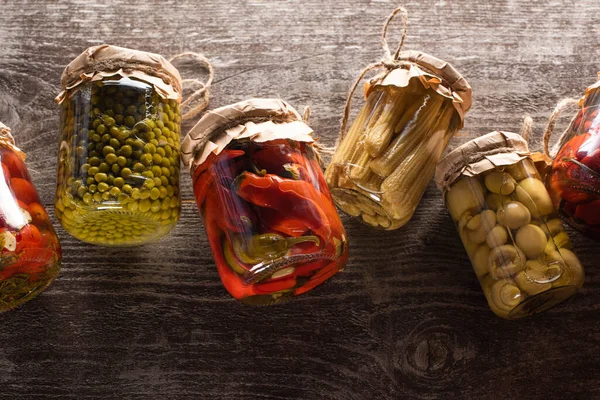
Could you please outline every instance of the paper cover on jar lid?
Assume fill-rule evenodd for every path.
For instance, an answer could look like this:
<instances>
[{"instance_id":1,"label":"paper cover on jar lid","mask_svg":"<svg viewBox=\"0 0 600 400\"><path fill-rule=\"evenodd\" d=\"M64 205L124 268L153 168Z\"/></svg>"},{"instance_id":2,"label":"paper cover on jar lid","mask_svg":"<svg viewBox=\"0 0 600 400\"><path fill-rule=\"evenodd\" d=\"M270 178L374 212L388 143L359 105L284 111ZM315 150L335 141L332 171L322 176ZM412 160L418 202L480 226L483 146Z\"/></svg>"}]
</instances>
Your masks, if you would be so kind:
<instances>
[{"instance_id":1,"label":"paper cover on jar lid","mask_svg":"<svg viewBox=\"0 0 600 400\"><path fill-rule=\"evenodd\" d=\"M442 191L446 191L461 175L470 176L475 176L498 167L510 165L529 157L530 153L526 140L518 134L510 132L495 131L467 142L451 152L439 162L436 168L435 178L436 184Z\"/></svg>"},{"instance_id":2,"label":"paper cover on jar lid","mask_svg":"<svg viewBox=\"0 0 600 400\"><path fill-rule=\"evenodd\" d=\"M401 52L398 59L398 67L381 73L370 80L365 86L365 97L377 86L387 86L406 87L412 79L418 79L426 89L431 88L441 95L445 97L453 100L453 104L461 118L461 125L463 121L465 113L470 109L472 102L472 89L468 83L456 69L449 63L428 54L417 51L410 50Z\"/></svg>"},{"instance_id":3,"label":"paper cover on jar lid","mask_svg":"<svg viewBox=\"0 0 600 400\"><path fill-rule=\"evenodd\" d=\"M211 153L218 154L232 141L247 138L256 142L263 142L280 139L290 139L301 142L313 142L313 130L303 122L299 113L285 101L277 99L251 99L234 104L229 105L207 112L191 130L182 142L181 149L183 163L193 172L194 168L203 163Z\"/></svg>"},{"instance_id":4,"label":"paper cover on jar lid","mask_svg":"<svg viewBox=\"0 0 600 400\"><path fill-rule=\"evenodd\" d=\"M117 75L123 77L134 78L151 84L161 97L170 99L181 100L182 94L182 80L177 69L161 55L104 44L103 45L90 47L77 57L66 67L61 76L61 82L62 90L55 100L59 104L71 93L84 83L98 81L104 78Z\"/></svg>"}]
</instances>

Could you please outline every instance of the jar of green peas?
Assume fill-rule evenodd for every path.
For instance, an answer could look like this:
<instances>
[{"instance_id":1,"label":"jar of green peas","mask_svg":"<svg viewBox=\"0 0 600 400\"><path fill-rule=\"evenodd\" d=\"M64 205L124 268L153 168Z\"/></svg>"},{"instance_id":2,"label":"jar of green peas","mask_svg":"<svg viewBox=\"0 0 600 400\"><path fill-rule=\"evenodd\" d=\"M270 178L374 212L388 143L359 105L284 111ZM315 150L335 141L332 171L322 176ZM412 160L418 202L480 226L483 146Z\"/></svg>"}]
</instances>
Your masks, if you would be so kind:
<instances>
[{"instance_id":1,"label":"jar of green peas","mask_svg":"<svg viewBox=\"0 0 600 400\"><path fill-rule=\"evenodd\" d=\"M133 246L157 240L168 233L176 224L180 215L179 167L180 162L181 78L176 68L160 55L106 45L88 48L67 66L61 77L62 91L56 99L61 108L57 190L55 200L56 215L66 231L79 240L94 244L110 246Z\"/></svg>"}]
</instances>

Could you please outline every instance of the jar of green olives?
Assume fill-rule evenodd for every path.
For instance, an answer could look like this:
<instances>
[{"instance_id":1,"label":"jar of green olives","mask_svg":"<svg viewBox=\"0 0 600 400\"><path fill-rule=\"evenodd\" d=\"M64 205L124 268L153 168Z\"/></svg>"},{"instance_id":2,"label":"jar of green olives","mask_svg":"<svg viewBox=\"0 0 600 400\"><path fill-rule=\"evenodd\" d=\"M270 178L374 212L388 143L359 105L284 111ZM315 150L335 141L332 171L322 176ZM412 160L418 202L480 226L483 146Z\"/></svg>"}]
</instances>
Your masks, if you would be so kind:
<instances>
[{"instance_id":1,"label":"jar of green olives","mask_svg":"<svg viewBox=\"0 0 600 400\"><path fill-rule=\"evenodd\" d=\"M508 132L494 132L466 143L452 152L438 164L436 172L436 183L443 192L446 205L455 224L492 311L502 318L517 319L547 310L572 296L583 284L584 272L554 207L550 196L531 157L526 140L517 134Z\"/></svg>"},{"instance_id":2,"label":"jar of green olives","mask_svg":"<svg viewBox=\"0 0 600 400\"><path fill-rule=\"evenodd\" d=\"M180 195L179 184L181 104L182 82L178 70L160 55L106 45L88 48L67 66L61 77L62 91L56 100L61 107L61 133L55 206L56 214L66 231L78 239L93 244L113 246L133 246L156 240L168 233L176 224L180 215Z\"/></svg>"}]
</instances>

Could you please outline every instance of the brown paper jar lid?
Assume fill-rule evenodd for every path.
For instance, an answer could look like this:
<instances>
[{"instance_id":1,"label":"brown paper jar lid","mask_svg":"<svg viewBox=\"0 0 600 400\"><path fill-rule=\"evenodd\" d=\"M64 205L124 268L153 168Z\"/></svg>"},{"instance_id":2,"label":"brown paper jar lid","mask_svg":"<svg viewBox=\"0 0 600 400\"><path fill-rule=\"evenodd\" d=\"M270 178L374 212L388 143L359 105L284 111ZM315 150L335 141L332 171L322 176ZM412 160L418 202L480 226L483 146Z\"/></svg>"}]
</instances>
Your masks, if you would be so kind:
<instances>
[{"instance_id":1,"label":"brown paper jar lid","mask_svg":"<svg viewBox=\"0 0 600 400\"><path fill-rule=\"evenodd\" d=\"M304 142L313 142L313 130L303 122L300 114L285 101L278 99L250 99L241 102L226 106L207 112L189 132L184 139L181 145L181 154L184 165L188 167L192 173L196 167L204 162L211 153L218 154L233 140L248 139L257 142L264 142L279 139L289 139Z\"/></svg>"},{"instance_id":2,"label":"brown paper jar lid","mask_svg":"<svg viewBox=\"0 0 600 400\"><path fill-rule=\"evenodd\" d=\"M167 60L162 56L158 54L104 44L98 46L94 46L87 49L66 66L61 76L61 85L63 90L56 100L59 104L64 100L67 91L71 91L84 83L100 80L105 77L117 75L124 77L132 77L146 82L154 86L159 95L166 98L181 100L182 92L182 81L178 70Z\"/></svg>"},{"instance_id":3,"label":"brown paper jar lid","mask_svg":"<svg viewBox=\"0 0 600 400\"><path fill-rule=\"evenodd\" d=\"M407 87L413 78L419 79L425 88L431 88L443 96L453 100L453 104L461 118L461 125L464 120L464 116L471 107L472 103L472 88L457 70L449 63L428 54L418 51L410 50L401 52L397 61L398 67L382 73L372 79L365 88L366 96L374 87L381 86L386 86Z\"/></svg>"},{"instance_id":4,"label":"brown paper jar lid","mask_svg":"<svg viewBox=\"0 0 600 400\"><path fill-rule=\"evenodd\" d=\"M435 174L436 186L444 192L461 176L468 176L473 177L497 167L508 166L527 158L531 155L527 142L521 135L511 132L495 131L467 142L454 150L438 163Z\"/></svg>"}]
</instances>

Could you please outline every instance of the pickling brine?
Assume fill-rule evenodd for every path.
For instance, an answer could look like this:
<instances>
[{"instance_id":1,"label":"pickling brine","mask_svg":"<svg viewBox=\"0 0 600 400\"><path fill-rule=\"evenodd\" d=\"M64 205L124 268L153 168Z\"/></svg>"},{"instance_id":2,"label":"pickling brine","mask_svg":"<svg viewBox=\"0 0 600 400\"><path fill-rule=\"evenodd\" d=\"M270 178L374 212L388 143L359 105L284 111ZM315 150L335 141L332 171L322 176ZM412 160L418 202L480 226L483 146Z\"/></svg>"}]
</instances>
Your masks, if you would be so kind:
<instances>
[{"instance_id":1,"label":"pickling brine","mask_svg":"<svg viewBox=\"0 0 600 400\"><path fill-rule=\"evenodd\" d=\"M443 189L445 201L492 311L502 318L515 319L544 311L571 297L583 284L584 272L547 190L533 162L528 156L527 144L519 135L507 132L494 132L463 145L447 156L439 165L437 175L438 185Z\"/></svg>"},{"instance_id":2,"label":"pickling brine","mask_svg":"<svg viewBox=\"0 0 600 400\"><path fill-rule=\"evenodd\" d=\"M215 110L201 119L182 145L184 162L190 166L194 184L194 194L205 225L207 235L222 282L233 297L247 304L264 305L281 302L308 291L327 280L344 266L348 256L348 249L345 232L330 196L319 163L318 156L312 145L311 131L290 106L278 100L255 99ZM219 126L224 120L231 121L224 126Z\"/></svg>"},{"instance_id":3,"label":"pickling brine","mask_svg":"<svg viewBox=\"0 0 600 400\"><path fill-rule=\"evenodd\" d=\"M51 224L49 217L41 202L23 161L24 154L6 142L8 129L0 123L0 292L0 312L11 309L31 299L44 290L57 276L60 270L61 254L60 244Z\"/></svg>"}]
</instances>

